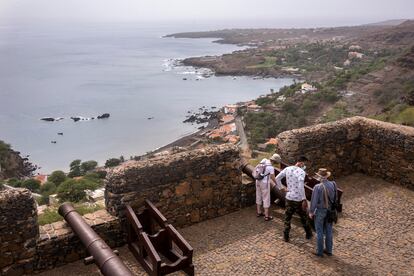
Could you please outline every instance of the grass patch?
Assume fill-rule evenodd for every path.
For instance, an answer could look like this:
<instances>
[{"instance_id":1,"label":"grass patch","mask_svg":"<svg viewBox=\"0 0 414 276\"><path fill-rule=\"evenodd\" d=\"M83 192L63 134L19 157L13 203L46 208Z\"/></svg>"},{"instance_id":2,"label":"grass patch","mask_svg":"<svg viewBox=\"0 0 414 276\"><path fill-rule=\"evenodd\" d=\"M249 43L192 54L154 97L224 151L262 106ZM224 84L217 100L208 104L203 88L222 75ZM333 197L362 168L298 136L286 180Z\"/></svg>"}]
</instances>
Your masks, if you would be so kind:
<instances>
[{"instance_id":1,"label":"grass patch","mask_svg":"<svg viewBox=\"0 0 414 276\"><path fill-rule=\"evenodd\" d=\"M38 216L38 221L39 225L44 225L63 220L63 217L59 215L57 209L55 208L47 208L43 213ZM87 206L83 204L79 205L74 205L76 211L82 216L86 214L95 212L104 208L103 206L97 204L89 206Z\"/></svg>"},{"instance_id":2,"label":"grass patch","mask_svg":"<svg viewBox=\"0 0 414 276\"><path fill-rule=\"evenodd\" d=\"M325 122L330 122L338 120L352 116L352 114L347 110L347 106L346 103L342 102L339 102L335 104L332 109L331 109L323 116L322 121L322 122L327 123Z\"/></svg>"},{"instance_id":3,"label":"grass patch","mask_svg":"<svg viewBox=\"0 0 414 276\"><path fill-rule=\"evenodd\" d=\"M375 116L374 119L399 124L410 126L414 126L414 106L400 105L396 105L393 109L388 112Z\"/></svg>"},{"instance_id":4,"label":"grass patch","mask_svg":"<svg viewBox=\"0 0 414 276\"><path fill-rule=\"evenodd\" d=\"M277 58L275 57L270 56L266 56L264 62L256 65L246 66L246 68L251 69L268 68L270 68L276 66L276 64Z\"/></svg>"}]
</instances>

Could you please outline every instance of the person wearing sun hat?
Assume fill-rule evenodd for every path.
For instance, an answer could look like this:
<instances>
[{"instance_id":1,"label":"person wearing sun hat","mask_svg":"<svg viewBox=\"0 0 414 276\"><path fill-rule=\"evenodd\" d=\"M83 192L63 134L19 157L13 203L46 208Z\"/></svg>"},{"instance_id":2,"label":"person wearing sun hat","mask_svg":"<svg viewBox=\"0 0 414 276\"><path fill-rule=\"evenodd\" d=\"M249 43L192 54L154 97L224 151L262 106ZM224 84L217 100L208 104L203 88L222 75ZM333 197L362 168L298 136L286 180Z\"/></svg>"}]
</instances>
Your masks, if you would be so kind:
<instances>
[{"instance_id":1,"label":"person wearing sun hat","mask_svg":"<svg viewBox=\"0 0 414 276\"><path fill-rule=\"evenodd\" d=\"M327 220L328 209L332 208L332 204L336 199L336 192L337 194L336 182L328 180L332 173L325 168L320 168L314 177L320 181L320 184L315 185L313 189L309 213L310 219L314 218L315 228L317 236L317 246L316 255L323 258L323 253L329 256L332 256L333 244L333 223ZM325 251L324 248L324 237L325 239Z\"/></svg>"},{"instance_id":2,"label":"person wearing sun hat","mask_svg":"<svg viewBox=\"0 0 414 276\"><path fill-rule=\"evenodd\" d=\"M269 209L271 204L270 199L270 180L275 181L275 171L272 165L270 160L264 158L255 168L254 174L256 179L256 197L257 213L257 217L264 216L265 221L269 221L273 219L273 217L269 215ZM264 212L261 211L263 207Z\"/></svg>"}]
</instances>

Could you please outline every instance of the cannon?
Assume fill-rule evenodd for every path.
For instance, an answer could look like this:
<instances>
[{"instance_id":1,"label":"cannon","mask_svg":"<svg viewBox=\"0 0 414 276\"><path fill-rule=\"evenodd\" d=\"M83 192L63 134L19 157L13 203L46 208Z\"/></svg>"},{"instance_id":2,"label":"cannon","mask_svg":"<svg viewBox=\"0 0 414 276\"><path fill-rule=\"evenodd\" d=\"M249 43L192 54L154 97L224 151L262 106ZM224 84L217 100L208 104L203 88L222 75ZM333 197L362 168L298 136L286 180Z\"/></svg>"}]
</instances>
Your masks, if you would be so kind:
<instances>
[{"instance_id":1,"label":"cannon","mask_svg":"<svg viewBox=\"0 0 414 276\"><path fill-rule=\"evenodd\" d=\"M66 221L85 246L87 250L92 257L86 258L84 261L89 263L94 262L99 268L103 275L114 276L132 276L133 274L125 265L121 260L104 241L103 239L99 237L95 231L90 227L70 203L64 203L59 207L58 212Z\"/></svg>"},{"instance_id":2,"label":"cannon","mask_svg":"<svg viewBox=\"0 0 414 276\"><path fill-rule=\"evenodd\" d=\"M320 182L313 177L306 175L305 182L305 194L307 199L311 201L311 198L314 186ZM276 187L276 183L271 180L271 188L272 196L277 198L283 206L285 202L285 197L286 193ZM243 173L254 179L253 174L255 167L251 165L247 162L243 160L240 167ZM337 187L338 195L338 207L339 205L338 211L342 211L341 199L343 191ZM281 169L275 167L275 175L276 175L289 165L282 162L281 165ZM284 178L281 183L286 186L286 181Z\"/></svg>"}]
</instances>

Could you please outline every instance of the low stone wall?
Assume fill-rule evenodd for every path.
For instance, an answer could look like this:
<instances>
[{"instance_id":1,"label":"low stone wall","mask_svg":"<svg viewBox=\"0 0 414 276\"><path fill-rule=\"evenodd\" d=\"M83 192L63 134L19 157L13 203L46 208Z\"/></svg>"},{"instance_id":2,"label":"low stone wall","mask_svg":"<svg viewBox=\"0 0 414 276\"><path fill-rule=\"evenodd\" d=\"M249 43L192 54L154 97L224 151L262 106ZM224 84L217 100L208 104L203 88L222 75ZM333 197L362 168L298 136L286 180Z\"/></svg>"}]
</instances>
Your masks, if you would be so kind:
<instances>
[{"instance_id":1,"label":"low stone wall","mask_svg":"<svg viewBox=\"0 0 414 276\"><path fill-rule=\"evenodd\" d=\"M29 274L53 268L79 259L88 256L85 246L81 242L74 234L69 226L65 221L61 221L39 227L37 219L37 207L30 191L26 189L5 189L0 191L0 275L18 275ZM107 242L110 247L118 247L126 244L126 235L122 230L118 218L111 215L104 210L85 215L84 218L89 225Z\"/></svg>"},{"instance_id":2,"label":"low stone wall","mask_svg":"<svg viewBox=\"0 0 414 276\"><path fill-rule=\"evenodd\" d=\"M135 209L143 208L145 199L151 200L169 220L173 224L179 227L223 215L239 209L249 203L245 196L250 196L247 186L242 185L239 167L239 152L237 147L229 145L220 145L192 151L168 155L145 161L132 161L116 168L109 172L106 179L106 192L105 196L107 209L111 214L122 217L127 203Z\"/></svg>"},{"instance_id":3,"label":"low stone wall","mask_svg":"<svg viewBox=\"0 0 414 276\"><path fill-rule=\"evenodd\" d=\"M40 226L40 235L36 245L36 256L34 260L34 271L42 271L66 264L88 256L88 254L85 247L77 236L75 236L70 227L65 221L60 221L48 225ZM87 214L83 216L85 220L100 237L112 248L118 247L124 245L126 242L126 235L121 229L121 225L118 219L105 211L107 210L100 210L93 213Z\"/></svg>"},{"instance_id":4,"label":"low stone wall","mask_svg":"<svg viewBox=\"0 0 414 276\"><path fill-rule=\"evenodd\" d=\"M5 189L0 192L0 275L8 275L30 273L33 271L33 263L36 253L35 248L37 240L39 236L39 230L37 222L37 210L35 201L28 189Z\"/></svg>"},{"instance_id":5,"label":"low stone wall","mask_svg":"<svg viewBox=\"0 0 414 276\"><path fill-rule=\"evenodd\" d=\"M110 247L118 247L126 244L126 236L121 223L125 204L129 204L138 209L143 206L144 199L149 199L154 202L168 219L177 226L182 226L226 214L254 203L254 186L250 183L242 184L239 168L239 153L237 147L228 145L221 145L193 151L169 155L139 162L130 162L113 169L108 175L106 182L106 202L109 213L104 209L84 216L88 224L107 242ZM35 202L30 192L26 189L5 189L0 192L0 240L1 244L0 275L19 275L42 271L74 261L87 256L85 248L64 220L39 227L37 220L37 211Z\"/></svg>"},{"instance_id":6,"label":"low stone wall","mask_svg":"<svg viewBox=\"0 0 414 276\"><path fill-rule=\"evenodd\" d=\"M306 171L311 172L315 171L320 167L327 167L333 172L335 176L340 176L349 174L355 171L356 165L355 161L358 151L360 136L360 131L359 122L361 119L357 117L327 124L321 124L313 126L284 132L278 135L278 142L277 151L281 153L282 159L294 165L296 158L302 155L306 156L310 161L310 168Z\"/></svg>"},{"instance_id":7,"label":"low stone wall","mask_svg":"<svg viewBox=\"0 0 414 276\"><path fill-rule=\"evenodd\" d=\"M399 184L414 190L414 128L410 127L397 125L368 119L360 120L361 134L362 132L358 154L358 170L369 175L382 178L387 181Z\"/></svg>"},{"instance_id":8,"label":"low stone wall","mask_svg":"<svg viewBox=\"0 0 414 276\"><path fill-rule=\"evenodd\" d=\"M377 177L414 189L414 128L379 121L360 117L355 117L334 122L284 132L278 135L278 143L277 150L285 161L293 163L298 156L303 155L309 159L311 164L308 173L313 174L318 168L323 167L329 168L336 177L347 175L354 172L360 172Z\"/></svg>"}]
</instances>

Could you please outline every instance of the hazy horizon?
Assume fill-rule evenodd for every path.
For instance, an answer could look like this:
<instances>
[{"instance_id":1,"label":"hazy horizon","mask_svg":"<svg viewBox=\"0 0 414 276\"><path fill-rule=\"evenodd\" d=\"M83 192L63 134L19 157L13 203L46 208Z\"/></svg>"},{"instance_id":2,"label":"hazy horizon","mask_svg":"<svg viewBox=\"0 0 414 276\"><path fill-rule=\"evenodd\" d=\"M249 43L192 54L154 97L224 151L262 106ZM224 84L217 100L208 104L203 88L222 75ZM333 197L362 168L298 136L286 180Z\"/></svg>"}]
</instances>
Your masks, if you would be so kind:
<instances>
[{"instance_id":1,"label":"hazy horizon","mask_svg":"<svg viewBox=\"0 0 414 276\"><path fill-rule=\"evenodd\" d=\"M3 0L0 6L0 24L4 25L13 24L56 23L131 23L149 24L153 23L164 24L177 24L191 26L195 29L210 28L231 28L238 27L242 28L271 27L317 27L359 25L397 19L414 19L414 1L400 0L381 2L371 0L365 1L339 1L317 0L313 1L301 0L292 0L287 3L268 0L260 0L255 2L240 0L229 0L223 3L218 0L205 2L185 0L176 0L168 1L156 0L149 2L126 0L115 1L111 0L39 0L35 1L13 0Z\"/></svg>"}]
</instances>

